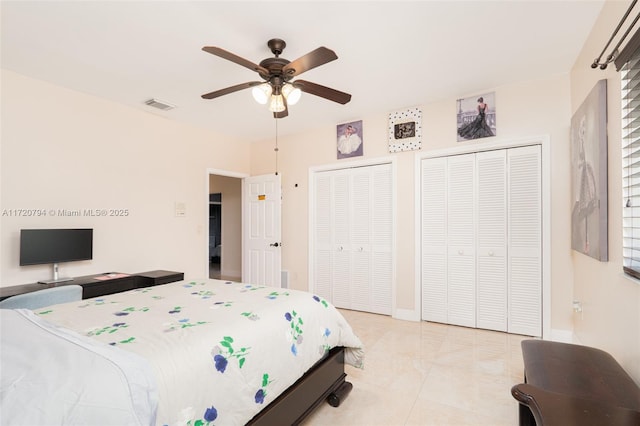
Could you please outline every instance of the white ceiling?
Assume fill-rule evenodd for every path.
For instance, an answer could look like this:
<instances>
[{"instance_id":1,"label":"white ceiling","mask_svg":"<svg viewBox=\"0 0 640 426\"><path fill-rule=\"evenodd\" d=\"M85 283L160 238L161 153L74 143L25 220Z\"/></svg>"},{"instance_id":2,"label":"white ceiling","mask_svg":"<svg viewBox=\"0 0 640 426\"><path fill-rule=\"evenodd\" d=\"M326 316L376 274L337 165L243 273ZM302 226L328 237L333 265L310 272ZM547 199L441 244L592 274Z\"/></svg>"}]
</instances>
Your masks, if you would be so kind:
<instances>
[{"instance_id":1,"label":"white ceiling","mask_svg":"<svg viewBox=\"0 0 640 426\"><path fill-rule=\"evenodd\" d=\"M281 56L292 61L322 45L335 51L339 59L302 74L300 78L352 94L352 101L344 106L306 93L298 104L289 108L289 117L277 121L280 135L356 120L402 108L473 95L511 82L532 80L569 72L605 0L408 1L287 1L69 1L5 1L0 2L1 26L1 62L2 68L173 119L224 132L249 141L272 138L275 126L271 112L254 101L248 89L211 100L201 99L202 94L259 78L253 71L200 50L204 45L217 46L256 63L272 55L266 44L270 38L283 38L288 45ZM143 104L152 97L178 106L170 111L160 111Z\"/></svg>"}]
</instances>

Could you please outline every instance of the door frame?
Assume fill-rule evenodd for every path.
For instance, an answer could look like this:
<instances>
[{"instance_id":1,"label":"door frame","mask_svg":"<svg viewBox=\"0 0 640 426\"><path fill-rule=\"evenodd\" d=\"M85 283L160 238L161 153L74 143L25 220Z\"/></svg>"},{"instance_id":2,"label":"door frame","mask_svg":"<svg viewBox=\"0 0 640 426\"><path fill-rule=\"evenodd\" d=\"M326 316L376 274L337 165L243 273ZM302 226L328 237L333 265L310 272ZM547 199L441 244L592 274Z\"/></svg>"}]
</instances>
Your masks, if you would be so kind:
<instances>
[{"instance_id":1,"label":"door frame","mask_svg":"<svg viewBox=\"0 0 640 426\"><path fill-rule=\"evenodd\" d=\"M550 135L540 135L522 138L505 139L476 145L465 145L457 147L440 149L416 154L414 169L415 209L415 270L414 309L419 321L421 317L421 237L422 233L421 216L421 163L423 159L479 152L491 150L537 145L541 145L541 161L542 245L542 339L552 339L551 318L551 170Z\"/></svg>"},{"instance_id":2,"label":"door frame","mask_svg":"<svg viewBox=\"0 0 640 426\"><path fill-rule=\"evenodd\" d=\"M207 168L205 178L205 192L206 190L205 199L209 199L209 175L215 175L227 177L237 178L241 179L241 193L244 186L244 178L251 176L245 173L240 173L221 169ZM209 203L207 202L205 206L206 210L205 216L207 225L206 226L206 234L204 240L204 253L206 254L205 271L204 276L209 278L209 261L208 257L209 249L209 227L208 223L209 211ZM242 240L243 234L240 235L242 246Z\"/></svg>"}]
</instances>

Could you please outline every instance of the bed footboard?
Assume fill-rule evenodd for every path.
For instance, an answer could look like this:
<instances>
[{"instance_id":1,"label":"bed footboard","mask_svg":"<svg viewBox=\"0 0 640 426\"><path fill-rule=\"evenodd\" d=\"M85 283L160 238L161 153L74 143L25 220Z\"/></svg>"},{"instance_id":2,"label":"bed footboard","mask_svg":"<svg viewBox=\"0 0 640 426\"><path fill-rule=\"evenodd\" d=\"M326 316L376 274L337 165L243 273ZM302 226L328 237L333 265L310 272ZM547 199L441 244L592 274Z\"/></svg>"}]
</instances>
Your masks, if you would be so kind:
<instances>
[{"instance_id":1,"label":"bed footboard","mask_svg":"<svg viewBox=\"0 0 640 426\"><path fill-rule=\"evenodd\" d=\"M312 368L301 378L251 420L248 424L256 426L265 425L297 425L317 407L326 400L334 407L338 407L352 389L352 384L346 381L346 375L344 371L344 348L333 348L326 357Z\"/></svg>"}]
</instances>

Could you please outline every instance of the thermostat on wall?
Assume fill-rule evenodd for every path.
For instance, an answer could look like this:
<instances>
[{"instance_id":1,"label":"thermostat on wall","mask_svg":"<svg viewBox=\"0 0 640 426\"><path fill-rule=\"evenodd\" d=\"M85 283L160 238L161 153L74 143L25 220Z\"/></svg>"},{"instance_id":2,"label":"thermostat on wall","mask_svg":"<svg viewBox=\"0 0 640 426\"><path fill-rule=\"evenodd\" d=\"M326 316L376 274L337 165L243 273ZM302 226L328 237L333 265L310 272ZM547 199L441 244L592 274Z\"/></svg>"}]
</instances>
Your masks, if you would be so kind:
<instances>
[{"instance_id":1,"label":"thermostat on wall","mask_svg":"<svg viewBox=\"0 0 640 426\"><path fill-rule=\"evenodd\" d=\"M183 202L175 202L175 216L178 217L185 217L186 215L186 204Z\"/></svg>"}]
</instances>

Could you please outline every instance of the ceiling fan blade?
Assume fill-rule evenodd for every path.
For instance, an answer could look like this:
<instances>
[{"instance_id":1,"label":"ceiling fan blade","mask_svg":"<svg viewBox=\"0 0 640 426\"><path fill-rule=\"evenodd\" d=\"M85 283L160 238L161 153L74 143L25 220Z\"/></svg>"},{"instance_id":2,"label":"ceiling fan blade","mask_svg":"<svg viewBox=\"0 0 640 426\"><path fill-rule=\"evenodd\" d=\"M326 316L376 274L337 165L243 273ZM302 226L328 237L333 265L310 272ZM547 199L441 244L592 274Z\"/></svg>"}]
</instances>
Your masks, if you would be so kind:
<instances>
[{"instance_id":1,"label":"ceiling fan blade","mask_svg":"<svg viewBox=\"0 0 640 426\"><path fill-rule=\"evenodd\" d=\"M263 67L250 61L225 50L217 47L211 46L204 46L202 50L240 65L259 73L269 74L269 71Z\"/></svg>"},{"instance_id":2,"label":"ceiling fan blade","mask_svg":"<svg viewBox=\"0 0 640 426\"><path fill-rule=\"evenodd\" d=\"M325 64L338 58L335 52L325 47L320 47L291 62L283 67L283 73L292 77L319 66Z\"/></svg>"},{"instance_id":3,"label":"ceiling fan blade","mask_svg":"<svg viewBox=\"0 0 640 426\"><path fill-rule=\"evenodd\" d=\"M204 99L212 99L241 90L258 85L262 84L262 82L257 82L248 82L232 86L205 94L200 96Z\"/></svg>"},{"instance_id":4,"label":"ceiling fan blade","mask_svg":"<svg viewBox=\"0 0 640 426\"><path fill-rule=\"evenodd\" d=\"M350 94L333 89L314 83L307 81L301 80L297 80L292 83L295 87L297 87L304 92L308 93L342 104L346 104L352 99Z\"/></svg>"}]
</instances>

